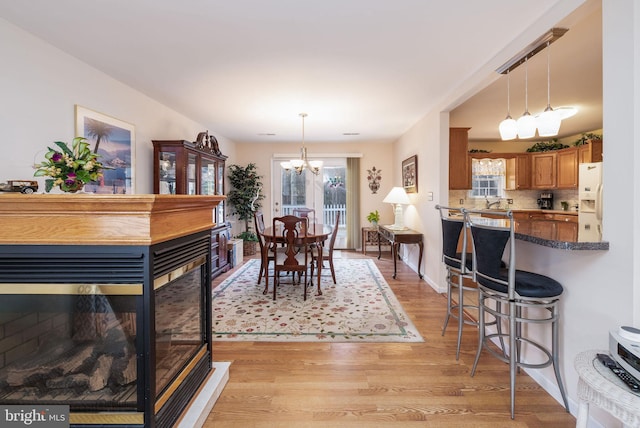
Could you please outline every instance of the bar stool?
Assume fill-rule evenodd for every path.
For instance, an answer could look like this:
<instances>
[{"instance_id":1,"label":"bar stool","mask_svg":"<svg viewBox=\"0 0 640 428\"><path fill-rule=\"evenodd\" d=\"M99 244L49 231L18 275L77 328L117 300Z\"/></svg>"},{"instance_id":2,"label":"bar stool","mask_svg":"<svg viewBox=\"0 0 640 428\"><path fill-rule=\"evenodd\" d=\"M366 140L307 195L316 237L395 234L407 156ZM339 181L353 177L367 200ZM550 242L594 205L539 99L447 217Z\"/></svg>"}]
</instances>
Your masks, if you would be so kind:
<instances>
[{"instance_id":1,"label":"bar stool","mask_svg":"<svg viewBox=\"0 0 640 428\"><path fill-rule=\"evenodd\" d=\"M560 315L558 307L563 288L558 282L549 277L531 272L515 269L516 259L513 212L491 211L492 218L479 217L487 211L471 211L463 209L465 219L471 230L473 246L473 276L478 285L479 295L479 337L478 348L471 373L474 376L483 348L510 366L510 385L511 419L515 417L515 381L516 371L522 367L535 369L553 366L558 386L567 412L569 407L559 369L558 322ZM529 324L551 324L552 341L550 350L545 345L523 335L523 327ZM545 355L545 362L535 363L522 361L521 348L522 343L535 347ZM507 331L487 334L485 320L486 313L491 314L500 324L504 320L508 325ZM509 355L502 355L489 346L492 339L500 337L508 339L508 349L501 349ZM508 242L509 246L507 258L507 268L500 266Z\"/></svg>"},{"instance_id":2,"label":"bar stool","mask_svg":"<svg viewBox=\"0 0 640 428\"><path fill-rule=\"evenodd\" d=\"M477 287L475 283L471 283L472 277L472 254L466 252L467 244L467 229L465 225L463 211L459 208L454 208L438 205L435 207L440 213L442 229L442 260L447 270L447 311L442 330L443 337L451 317L458 321L458 330L456 354L456 360L459 359L462 332L464 324L478 326L477 322L470 318L465 318L464 309L478 310L477 304L464 304L464 291L477 293ZM462 236L462 251L458 251L458 246ZM453 294L457 295L457 303L453 299Z\"/></svg>"}]
</instances>

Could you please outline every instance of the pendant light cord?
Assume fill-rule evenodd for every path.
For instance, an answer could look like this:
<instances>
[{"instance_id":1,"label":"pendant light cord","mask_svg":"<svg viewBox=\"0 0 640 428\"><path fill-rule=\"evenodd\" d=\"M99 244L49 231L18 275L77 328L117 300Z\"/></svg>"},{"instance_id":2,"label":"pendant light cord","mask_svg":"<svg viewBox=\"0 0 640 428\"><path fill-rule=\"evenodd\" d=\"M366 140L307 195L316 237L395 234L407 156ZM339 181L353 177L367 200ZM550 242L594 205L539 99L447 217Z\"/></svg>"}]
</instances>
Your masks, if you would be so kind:
<instances>
[{"instance_id":1,"label":"pendant light cord","mask_svg":"<svg viewBox=\"0 0 640 428\"><path fill-rule=\"evenodd\" d=\"M525 111L524 115L528 113L528 57L525 57Z\"/></svg>"},{"instance_id":2,"label":"pendant light cord","mask_svg":"<svg viewBox=\"0 0 640 428\"><path fill-rule=\"evenodd\" d=\"M507 87L507 105L508 109L507 116L510 117L510 73L508 69L507 71L507 80L508 78Z\"/></svg>"},{"instance_id":3,"label":"pendant light cord","mask_svg":"<svg viewBox=\"0 0 640 428\"><path fill-rule=\"evenodd\" d=\"M547 108L550 108L550 43L551 42L547 41L547 93L548 103Z\"/></svg>"}]
</instances>

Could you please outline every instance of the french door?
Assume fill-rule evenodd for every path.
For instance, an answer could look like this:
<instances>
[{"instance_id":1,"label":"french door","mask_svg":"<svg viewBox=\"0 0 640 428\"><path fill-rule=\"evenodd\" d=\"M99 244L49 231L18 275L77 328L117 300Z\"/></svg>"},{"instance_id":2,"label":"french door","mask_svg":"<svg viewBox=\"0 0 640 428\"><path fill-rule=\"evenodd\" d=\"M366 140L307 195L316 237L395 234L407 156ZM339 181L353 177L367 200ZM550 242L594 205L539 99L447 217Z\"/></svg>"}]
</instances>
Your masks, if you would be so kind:
<instances>
[{"instance_id":1,"label":"french door","mask_svg":"<svg viewBox=\"0 0 640 428\"><path fill-rule=\"evenodd\" d=\"M318 175L314 174L305 168L300 175L293 170L284 170L280 165L281 159L273 160L272 171L272 193L273 197L272 210L272 217L291 214L295 207L305 207L314 209L316 222L333 226L338 212L340 212L340 226L335 248L345 248L346 241L346 158L326 158Z\"/></svg>"}]
</instances>

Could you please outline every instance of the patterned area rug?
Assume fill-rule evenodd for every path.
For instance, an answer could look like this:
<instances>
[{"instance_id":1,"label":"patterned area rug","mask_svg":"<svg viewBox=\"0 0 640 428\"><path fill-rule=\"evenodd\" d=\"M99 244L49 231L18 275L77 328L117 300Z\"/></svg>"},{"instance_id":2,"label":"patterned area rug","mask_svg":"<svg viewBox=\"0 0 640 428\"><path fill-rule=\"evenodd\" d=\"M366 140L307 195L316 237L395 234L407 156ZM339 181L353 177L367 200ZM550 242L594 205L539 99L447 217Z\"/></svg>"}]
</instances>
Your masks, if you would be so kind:
<instances>
[{"instance_id":1,"label":"patterned area rug","mask_svg":"<svg viewBox=\"0 0 640 428\"><path fill-rule=\"evenodd\" d=\"M334 286L327 266L323 271L322 286L323 296L316 296L317 285L310 287L305 302L300 284L293 285L288 278L282 280L277 292L277 300L272 300L272 292L263 296L264 282L256 284L260 261L253 258L213 290L213 340L253 341L280 341L373 342L423 342L422 338L391 290L373 261L366 259L334 259L337 281Z\"/></svg>"}]
</instances>

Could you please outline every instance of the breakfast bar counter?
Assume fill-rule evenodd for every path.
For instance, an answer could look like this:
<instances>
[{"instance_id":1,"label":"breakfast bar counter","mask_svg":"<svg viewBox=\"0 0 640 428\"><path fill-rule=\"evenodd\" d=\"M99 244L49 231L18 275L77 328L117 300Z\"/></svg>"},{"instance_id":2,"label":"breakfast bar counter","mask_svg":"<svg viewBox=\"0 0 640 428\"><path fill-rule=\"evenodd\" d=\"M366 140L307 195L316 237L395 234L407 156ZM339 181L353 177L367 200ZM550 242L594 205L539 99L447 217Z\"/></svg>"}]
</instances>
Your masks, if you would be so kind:
<instances>
[{"instance_id":1,"label":"breakfast bar counter","mask_svg":"<svg viewBox=\"0 0 640 428\"><path fill-rule=\"evenodd\" d=\"M568 214L561 216L553 216L549 217L550 213L547 214L547 218L539 216L529 216L525 217L520 215L514 210L515 232L515 239L557 249L570 250L609 250L609 242L593 238L594 234L590 233L583 233L588 225L580 224L577 220L577 215L572 216ZM504 220L503 215L499 218L492 218L490 211L481 215L489 222L499 222L495 225L503 225L509 220Z\"/></svg>"}]
</instances>

